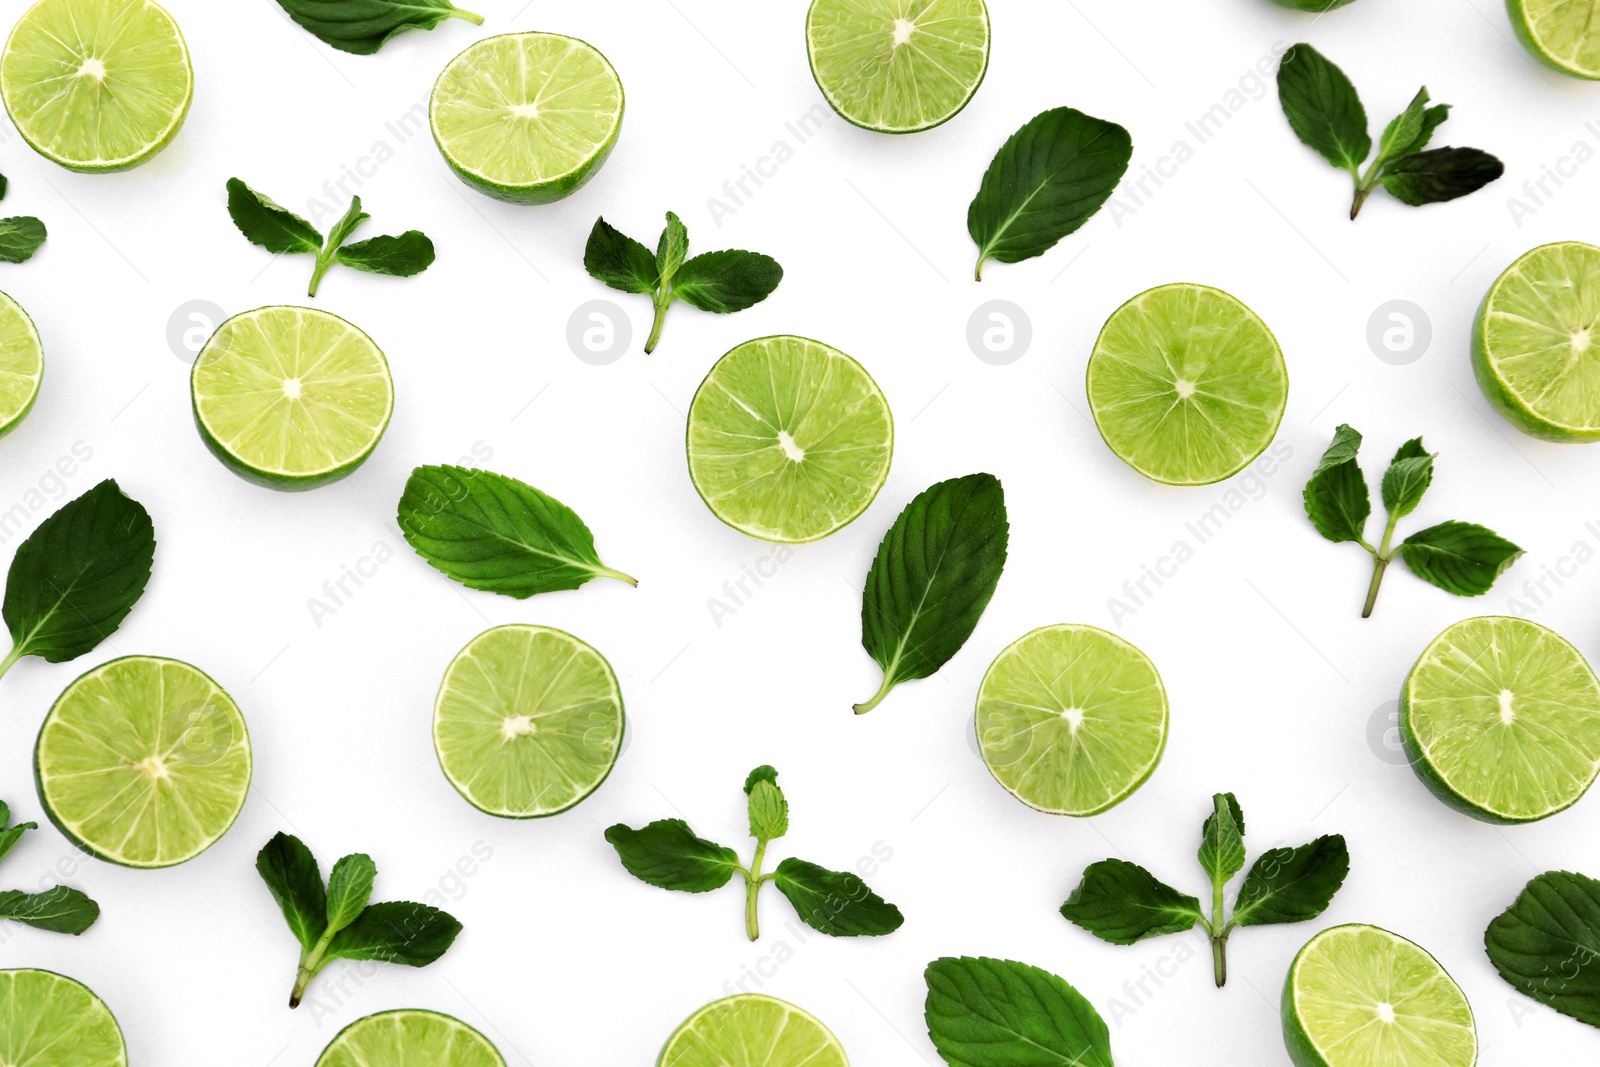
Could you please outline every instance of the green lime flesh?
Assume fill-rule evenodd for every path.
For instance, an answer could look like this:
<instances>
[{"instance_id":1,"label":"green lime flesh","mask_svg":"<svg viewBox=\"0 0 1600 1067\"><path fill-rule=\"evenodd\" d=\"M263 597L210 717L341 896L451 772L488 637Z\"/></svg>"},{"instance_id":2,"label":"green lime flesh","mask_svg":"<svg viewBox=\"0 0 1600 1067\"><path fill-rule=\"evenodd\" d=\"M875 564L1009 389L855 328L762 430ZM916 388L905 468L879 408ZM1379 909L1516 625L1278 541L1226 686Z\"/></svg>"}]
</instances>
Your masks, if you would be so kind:
<instances>
[{"instance_id":1,"label":"green lime flesh","mask_svg":"<svg viewBox=\"0 0 1600 1067\"><path fill-rule=\"evenodd\" d=\"M14 300L4 293L0 293L0 438L16 428L33 407L39 392L44 369L42 347L39 336L30 318Z\"/></svg>"},{"instance_id":2,"label":"green lime flesh","mask_svg":"<svg viewBox=\"0 0 1600 1067\"><path fill-rule=\"evenodd\" d=\"M661 1052L657 1067L848 1067L848 1061L837 1039L818 1019L789 1003L761 994L741 994L711 1003L687 1019L671 1036Z\"/></svg>"},{"instance_id":3,"label":"green lime flesh","mask_svg":"<svg viewBox=\"0 0 1600 1067\"><path fill-rule=\"evenodd\" d=\"M335 1036L316 1061L315 1067L505 1067L505 1061L493 1044L478 1031L451 1016L419 1009L404 1009L377 1013L356 1020Z\"/></svg>"},{"instance_id":4,"label":"green lime flesh","mask_svg":"<svg viewBox=\"0 0 1600 1067\"><path fill-rule=\"evenodd\" d=\"M1590 80L1600 79L1600 0L1507 0L1508 15L1517 37L1536 59L1548 66L1567 74Z\"/></svg>"},{"instance_id":5,"label":"green lime flesh","mask_svg":"<svg viewBox=\"0 0 1600 1067\"><path fill-rule=\"evenodd\" d=\"M21 1067L126 1067L128 1061L124 1037L116 1020L105 1004L89 989L77 981L49 971L25 968L0 971L0 1064Z\"/></svg>"},{"instance_id":6,"label":"green lime flesh","mask_svg":"<svg viewBox=\"0 0 1600 1067\"><path fill-rule=\"evenodd\" d=\"M1272 0L1280 6L1301 11L1318 13L1333 10L1345 6L1354 0Z\"/></svg>"}]
</instances>

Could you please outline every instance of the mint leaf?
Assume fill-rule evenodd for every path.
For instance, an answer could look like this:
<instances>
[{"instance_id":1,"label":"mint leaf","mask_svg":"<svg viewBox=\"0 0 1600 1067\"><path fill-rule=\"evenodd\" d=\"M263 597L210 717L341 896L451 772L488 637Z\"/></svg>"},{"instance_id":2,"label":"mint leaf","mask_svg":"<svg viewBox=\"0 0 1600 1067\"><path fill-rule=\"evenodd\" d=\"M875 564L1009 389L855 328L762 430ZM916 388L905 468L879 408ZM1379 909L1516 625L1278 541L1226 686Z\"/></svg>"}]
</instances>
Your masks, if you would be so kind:
<instances>
[{"instance_id":1,"label":"mint leaf","mask_svg":"<svg viewBox=\"0 0 1600 1067\"><path fill-rule=\"evenodd\" d=\"M369 904L376 875L376 865L370 856L358 853L346 856L336 862L331 872L327 889L326 928L336 932L352 924Z\"/></svg>"},{"instance_id":2,"label":"mint leaf","mask_svg":"<svg viewBox=\"0 0 1600 1067\"><path fill-rule=\"evenodd\" d=\"M1479 149L1447 147L1413 153L1394 160L1385 167L1381 179L1386 190L1405 204L1416 206L1452 200L1474 192L1504 175L1504 166L1499 159Z\"/></svg>"},{"instance_id":3,"label":"mint leaf","mask_svg":"<svg viewBox=\"0 0 1600 1067\"><path fill-rule=\"evenodd\" d=\"M335 253L335 260L339 263L365 272L404 277L412 276L425 270L434 262L435 252L432 240L418 230L410 230L398 235L381 235L342 246Z\"/></svg>"},{"instance_id":4,"label":"mint leaf","mask_svg":"<svg viewBox=\"0 0 1600 1067\"><path fill-rule=\"evenodd\" d=\"M782 281L783 271L777 261L766 255L742 250L723 250L699 254L681 265L673 279L672 295L701 310L721 314L741 311L766 299Z\"/></svg>"},{"instance_id":5,"label":"mint leaf","mask_svg":"<svg viewBox=\"0 0 1600 1067\"><path fill-rule=\"evenodd\" d=\"M37 829L37 823L33 822L22 823L13 826L9 824L9 809L4 803L0 801L0 859L3 859L28 831Z\"/></svg>"},{"instance_id":6,"label":"mint leaf","mask_svg":"<svg viewBox=\"0 0 1600 1067\"><path fill-rule=\"evenodd\" d=\"M10 919L46 931L75 935L80 935L96 922L101 910L94 901L78 890L63 886L57 886L39 893L29 894L15 890L0 892L0 920Z\"/></svg>"},{"instance_id":7,"label":"mint leaf","mask_svg":"<svg viewBox=\"0 0 1600 1067\"><path fill-rule=\"evenodd\" d=\"M557 500L518 480L486 471L443 465L416 467L408 481L398 507L398 522L405 539L429 565L468 587L523 599L539 593L577 588L596 577L610 577L636 586L635 580L602 564L595 550L592 533L577 514Z\"/></svg>"},{"instance_id":8,"label":"mint leaf","mask_svg":"<svg viewBox=\"0 0 1600 1067\"><path fill-rule=\"evenodd\" d=\"M862 612L862 645L884 671L880 687L871 699L854 707L858 715L874 709L900 682L928 677L950 660L973 633L999 582L1007 556L1009 528L1001 482L990 474L975 474L938 483L923 491L901 512L881 542L865 583Z\"/></svg>"},{"instance_id":9,"label":"mint leaf","mask_svg":"<svg viewBox=\"0 0 1600 1067\"><path fill-rule=\"evenodd\" d=\"M1498 578L1524 552L1521 548L1482 526L1464 522L1448 521L1410 535L1400 546L1399 552L1412 572L1424 580L1450 593L1461 596L1476 596L1487 592Z\"/></svg>"},{"instance_id":10,"label":"mint leaf","mask_svg":"<svg viewBox=\"0 0 1600 1067\"><path fill-rule=\"evenodd\" d=\"M1291 47L1282 57L1277 77L1281 105L1292 129L1302 142L1316 151L1333 166L1347 170L1359 181L1360 167L1372 149L1365 112L1357 92L1347 76L1335 65L1309 44L1301 43Z\"/></svg>"},{"instance_id":11,"label":"mint leaf","mask_svg":"<svg viewBox=\"0 0 1600 1067\"><path fill-rule=\"evenodd\" d=\"M414 967L427 966L442 956L450 947L462 929L461 923L448 913L425 904L410 902L386 902L367 906L353 923L335 933L327 950L326 960L337 958L394 963Z\"/></svg>"},{"instance_id":12,"label":"mint leaf","mask_svg":"<svg viewBox=\"0 0 1600 1067\"><path fill-rule=\"evenodd\" d=\"M1199 900L1162 883L1141 866L1119 859L1108 859L1091 864L1085 871L1081 881L1059 910L1064 918L1101 939L1115 944L1128 945L1149 937L1190 930L1203 919Z\"/></svg>"},{"instance_id":13,"label":"mint leaf","mask_svg":"<svg viewBox=\"0 0 1600 1067\"><path fill-rule=\"evenodd\" d=\"M1223 885L1243 868L1246 856L1243 839L1245 825L1240 806L1232 793L1214 795L1214 809L1203 824L1202 841L1198 856L1200 863L1214 885Z\"/></svg>"},{"instance_id":14,"label":"mint leaf","mask_svg":"<svg viewBox=\"0 0 1600 1067\"><path fill-rule=\"evenodd\" d=\"M1600 1028L1600 881L1578 873L1551 870L1530 880L1509 908L1490 923L1484 936L1487 955L1502 978L1517 990L1563 1014Z\"/></svg>"},{"instance_id":15,"label":"mint leaf","mask_svg":"<svg viewBox=\"0 0 1600 1067\"><path fill-rule=\"evenodd\" d=\"M671 289L673 277L686 258L689 243L686 227L675 213L668 211L666 215L667 223L659 239L655 259L656 274L663 288Z\"/></svg>"},{"instance_id":16,"label":"mint leaf","mask_svg":"<svg viewBox=\"0 0 1600 1067\"><path fill-rule=\"evenodd\" d=\"M751 794L754 788L759 782L764 781L776 784L778 773L775 768L770 765L761 765L751 771L746 780L744 790L747 796Z\"/></svg>"},{"instance_id":17,"label":"mint leaf","mask_svg":"<svg viewBox=\"0 0 1600 1067\"><path fill-rule=\"evenodd\" d=\"M987 958L942 958L929 964L924 975L927 988L925 1018L929 1036L943 1061L954 1067L1113 1067L1109 1030L1090 1002L1064 980L1039 968L1019 962Z\"/></svg>"},{"instance_id":18,"label":"mint leaf","mask_svg":"<svg viewBox=\"0 0 1600 1067\"><path fill-rule=\"evenodd\" d=\"M748 813L751 836L760 841L771 841L785 836L788 828L788 807L786 799L776 781L777 773L772 767L764 765L755 769L747 778L745 788L748 799Z\"/></svg>"},{"instance_id":19,"label":"mint leaf","mask_svg":"<svg viewBox=\"0 0 1600 1067\"><path fill-rule=\"evenodd\" d=\"M1403 517L1413 512L1431 483L1435 455L1426 452L1419 436L1403 444L1396 453L1382 480L1382 499L1385 507L1394 517Z\"/></svg>"},{"instance_id":20,"label":"mint leaf","mask_svg":"<svg viewBox=\"0 0 1600 1067\"><path fill-rule=\"evenodd\" d=\"M1330 445L1321 458L1306 486L1303 495L1305 510L1313 525L1326 539L1334 542L1361 541L1371 506L1367 484L1358 463L1358 453L1362 435L1347 425L1340 425Z\"/></svg>"},{"instance_id":21,"label":"mint leaf","mask_svg":"<svg viewBox=\"0 0 1600 1067\"><path fill-rule=\"evenodd\" d=\"M992 161L968 210L968 231L980 251L974 276L981 282L983 266L991 258L1010 264L1041 255L1079 228L1109 199L1126 171L1132 155L1132 139L1125 128L1065 106L1039 113L1008 139Z\"/></svg>"},{"instance_id":22,"label":"mint leaf","mask_svg":"<svg viewBox=\"0 0 1600 1067\"><path fill-rule=\"evenodd\" d=\"M834 936L882 936L897 930L905 921L898 908L882 899L853 873L831 871L809 862L787 857L775 869L774 882L805 923L821 932Z\"/></svg>"},{"instance_id":23,"label":"mint leaf","mask_svg":"<svg viewBox=\"0 0 1600 1067\"><path fill-rule=\"evenodd\" d=\"M696 836L682 819L667 819L653 822L637 830L619 822L605 830L605 838L615 848L624 867L637 878L659 888L692 893L708 892L723 887L742 868L733 850Z\"/></svg>"},{"instance_id":24,"label":"mint leaf","mask_svg":"<svg viewBox=\"0 0 1600 1067\"><path fill-rule=\"evenodd\" d=\"M327 241L327 247L337 249L351 236L360 225L369 219L370 215L363 210L359 196L353 196L347 211L331 228Z\"/></svg>"},{"instance_id":25,"label":"mint leaf","mask_svg":"<svg viewBox=\"0 0 1600 1067\"><path fill-rule=\"evenodd\" d=\"M642 243L624 234L606 222L603 217L597 219L588 239L584 259L584 267L590 275L613 289L638 294L654 293L659 278L655 257Z\"/></svg>"},{"instance_id":26,"label":"mint leaf","mask_svg":"<svg viewBox=\"0 0 1600 1067\"><path fill-rule=\"evenodd\" d=\"M1424 85L1419 91L1404 111L1393 119L1385 129L1378 146L1378 158L1380 162L1400 156L1414 150L1412 146L1422 134L1427 113L1428 91Z\"/></svg>"},{"instance_id":27,"label":"mint leaf","mask_svg":"<svg viewBox=\"0 0 1600 1067\"><path fill-rule=\"evenodd\" d=\"M1260 856L1247 874L1234 907L1232 922L1240 926L1301 922L1314 918L1326 910L1348 874L1349 858L1344 836L1336 834L1321 837L1301 847L1272 849Z\"/></svg>"},{"instance_id":28,"label":"mint leaf","mask_svg":"<svg viewBox=\"0 0 1600 1067\"><path fill-rule=\"evenodd\" d=\"M476 25L482 23L482 17L455 7L447 0L278 0L280 5L296 23L332 47L353 54L371 54L377 52L386 41L395 34L410 28L430 30L447 18L459 18Z\"/></svg>"},{"instance_id":29,"label":"mint leaf","mask_svg":"<svg viewBox=\"0 0 1600 1067\"><path fill-rule=\"evenodd\" d=\"M234 223L247 240L276 254L318 254L322 248L323 237L309 222L251 188L235 176L227 181L228 211Z\"/></svg>"},{"instance_id":30,"label":"mint leaf","mask_svg":"<svg viewBox=\"0 0 1600 1067\"><path fill-rule=\"evenodd\" d=\"M296 837L279 832L258 853L256 867L278 905L286 921L305 952L309 953L318 943L327 927L327 900L325 888L316 859L307 846Z\"/></svg>"},{"instance_id":31,"label":"mint leaf","mask_svg":"<svg viewBox=\"0 0 1600 1067\"><path fill-rule=\"evenodd\" d=\"M19 216L0 219L0 262L21 263L31 258L47 238L46 227L37 217Z\"/></svg>"}]
</instances>

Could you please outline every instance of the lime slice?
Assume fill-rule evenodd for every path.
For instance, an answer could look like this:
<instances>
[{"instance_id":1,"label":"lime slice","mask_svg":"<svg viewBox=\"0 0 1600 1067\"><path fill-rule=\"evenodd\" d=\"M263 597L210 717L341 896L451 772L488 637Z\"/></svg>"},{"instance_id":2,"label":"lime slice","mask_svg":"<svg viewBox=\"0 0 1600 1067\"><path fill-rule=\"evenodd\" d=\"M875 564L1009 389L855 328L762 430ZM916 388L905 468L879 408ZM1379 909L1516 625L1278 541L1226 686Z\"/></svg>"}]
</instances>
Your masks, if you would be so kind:
<instances>
[{"instance_id":1,"label":"lime slice","mask_svg":"<svg viewBox=\"0 0 1600 1067\"><path fill-rule=\"evenodd\" d=\"M41 385L43 370L42 346L37 332L30 318L14 300L4 293L0 293L0 438L17 427L33 406Z\"/></svg>"},{"instance_id":2,"label":"lime slice","mask_svg":"<svg viewBox=\"0 0 1600 1067\"><path fill-rule=\"evenodd\" d=\"M1512 25L1517 36L1534 56L1547 65L1568 74L1587 79L1600 79L1600 3L1595 0L1508 0L1507 5Z\"/></svg>"},{"instance_id":3,"label":"lime slice","mask_svg":"<svg viewBox=\"0 0 1600 1067\"><path fill-rule=\"evenodd\" d=\"M117 1021L104 1003L84 985L64 976L40 969L0 970L0 1064L28 1067L127 1067L126 1044Z\"/></svg>"},{"instance_id":4,"label":"lime slice","mask_svg":"<svg viewBox=\"0 0 1600 1067\"><path fill-rule=\"evenodd\" d=\"M445 776L467 801L488 814L512 818L542 817L565 811L589 796L608 777L619 755L625 727L623 704L617 680L607 660L595 649L564 631L540 626L515 624L492 628L472 640L449 665L436 699L433 730L436 753Z\"/></svg>"},{"instance_id":5,"label":"lime slice","mask_svg":"<svg viewBox=\"0 0 1600 1067\"><path fill-rule=\"evenodd\" d=\"M239 815L250 786L252 762L248 731L239 709L226 692L200 670L180 661L131 655L107 663L82 675L62 693L47 716L35 747L35 771L41 802L52 822L71 840L97 857L132 868L170 867L193 858L219 840Z\"/></svg>"},{"instance_id":6,"label":"lime slice","mask_svg":"<svg viewBox=\"0 0 1600 1067\"><path fill-rule=\"evenodd\" d=\"M1500 823L1534 822L1570 807L1582 797L1600 770L1600 682L1579 651L1553 631L1525 619L1489 616L1466 619L1450 626L1426 648L1406 679L1400 699L1399 731L1413 769L1432 792L1451 807L1485 821Z\"/></svg>"},{"instance_id":7,"label":"lime slice","mask_svg":"<svg viewBox=\"0 0 1600 1067\"><path fill-rule=\"evenodd\" d=\"M886 480L893 449L893 421L886 399L865 369L851 357L819 342L792 336L775 336L749 341L728 352L714 365L695 394L688 417L687 444L690 475L696 490L716 517L744 533L770 541L796 543L820 539L850 523L868 507Z\"/></svg>"},{"instance_id":8,"label":"lime slice","mask_svg":"<svg viewBox=\"0 0 1600 1067\"><path fill-rule=\"evenodd\" d=\"M505 1061L493 1044L475 1029L450 1016L420 1009L404 1009L377 1013L357 1020L342 1030L324 1050L314 1067L505 1067Z\"/></svg>"},{"instance_id":9,"label":"lime slice","mask_svg":"<svg viewBox=\"0 0 1600 1067\"><path fill-rule=\"evenodd\" d=\"M962 111L985 77L989 57L989 19L984 0L814 0L807 15L806 36L812 74L829 105L848 122L881 133L911 133L940 125Z\"/></svg>"},{"instance_id":10,"label":"lime slice","mask_svg":"<svg viewBox=\"0 0 1600 1067\"><path fill-rule=\"evenodd\" d=\"M1375 926L1352 924L1334 927L1318 934L1299 951L1287 975L1281 1008L1286 1046L1295 1067L1472 1067L1477 1058L1477 1043L1472 1012L1463 991L1429 953L1410 941Z\"/></svg>"},{"instance_id":11,"label":"lime slice","mask_svg":"<svg viewBox=\"0 0 1600 1067\"><path fill-rule=\"evenodd\" d=\"M24 13L11 32L0 59L0 96L14 125L29 145L42 155L69 169L91 172L123 170L146 161L170 141L184 121L192 97L193 77L186 43L173 17L151 0L41 0Z\"/></svg>"},{"instance_id":12,"label":"lime slice","mask_svg":"<svg viewBox=\"0 0 1600 1067\"><path fill-rule=\"evenodd\" d=\"M1100 814L1126 799L1151 776L1163 755L1168 729L1168 704L1163 684L1152 662L1133 645L1103 630L1088 625L1062 624L1037 628L1005 648L991 664L980 686L975 721L981 755L998 782L1026 805L1048 813L1081 816Z\"/></svg>"},{"instance_id":13,"label":"lime slice","mask_svg":"<svg viewBox=\"0 0 1600 1067\"><path fill-rule=\"evenodd\" d=\"M1560 442L1600 441L1600 248L1580 242L1558 242L1537 247L1516 260L1491 286L1478 312L1473 332L1473 368L1484 395L1513 425L1535 437Z\"/></svg>"},{"instance_id":14,"label":"lime slice","mask_svg":"<svg viewBox=\"0 0 1600 1067\"><path fill-rule=\"evenodd\" d=\"M393 388L387 361L369 336L345 320L326 312L302 307L270 306L234 316L219 327L197 356L191 379L194 413L202 438L213 453L242 478L276 489L304 491L348 476L373 453L389 422L393 407Z\"/></svg>"},{"instance_id":15,"label":"lime slice","mask_svg":"<svg viewBox=\"0 0 1600 1067\"><path fill-rule=\"evenodd\" d=\"M1101 436L1116 455L1145 476L1168 485L1213 484L1240 471L1260 455L1274 437L1285 407L1289 382L1279 344L1262 321L1235 297L1210 287L1179 282L1150 289L1120 306L1102 328L1087 366L1088 400Z\"/></svg>"},{"instance_id":16,"label":"lime slice","mask_svg":"<svg viewBox=\"0 0 1600 1067\"><path fill-rule=\"evenodd\" d=\"M597 173L615 145L624 112L624 90L616 71L600 52L582 40L549 33L525 32L500 35L476 42L450 62L438 78L431 94L430 119L433 135L448 165L463 181L489 196L519 204L547 204L571 195Z\"/></svg>"},{"instance_id":17,"label":"lime slice","mask_svg":"<svg viewBox=\"0 0 1600 1067\"><path fill-rule=\"evenodd\" d=\"M1354 1L1352 0L1274 0L1278 5L1296 10L1319 13L1334 10Z\"/></svg>"},{"instance_id":18,"label":"lime slice","mask_svg":"<svg viewBox=\"0 0 1600 1067\"><path fill-rule=\"evenodd\" d=\"M848 1067L848 1061L837 1039L819 1020L789 1003L759 994L741 994L711 1003L687 1019L667 1041L656 1067Z\"/></svg>"}]
</instances>

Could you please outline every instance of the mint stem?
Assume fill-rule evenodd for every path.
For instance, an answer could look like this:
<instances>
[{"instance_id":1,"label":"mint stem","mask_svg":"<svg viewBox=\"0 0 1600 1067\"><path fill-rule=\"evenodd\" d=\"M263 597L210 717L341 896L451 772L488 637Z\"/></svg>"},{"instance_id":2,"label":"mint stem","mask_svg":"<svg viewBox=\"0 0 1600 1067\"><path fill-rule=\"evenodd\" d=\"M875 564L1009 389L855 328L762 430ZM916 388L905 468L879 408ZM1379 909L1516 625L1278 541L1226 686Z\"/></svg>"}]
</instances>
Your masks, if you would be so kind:
<instances>
[{"instance_id":1,"label":"mint stem","mask_svg":"<svg viewBox=\"0 0 1600 1067\"><path fill-rule=\"evenodd\" d=\"M747 887L746 916L746 927L749 940L753 942L759 939L759 926L757 905L759 890L765 880L760 873L768 842L759 838L750 869L745 872Z\"/></svg>"},{"instance_id":2,"label":"mint stem","mask_svg":"<svg viewBox=\"0 0 1600 1067\"><path fill-rule=\"evenodd\" d=\"M1227 937L1231 930L1231 924L1225 926L1223 921L1224 917L1223 884L1222 880L1213 875L1212 919L1208 927L1212 949L1215 985L1219 988L1224 987L1226 980L1226 959L1225 954Z\"/></svg>"},{"instance_id":3,"label":"mint stem","mask_svg":"<svg viewBox=\"0 0 1600 1067\"><path fill-rule=\"evenodd\" d=\"M609 568L601 567L595 572L597 576L611 578L625 583L633 587L637 587L639 583L636 579L625 573Z\"/></svg>"},{"instance_id":4,"label":"mint stem","mask_svg":"<svg viewBox=\"0 0 1600 1067\"><path fill-rule=\"evenodd\" d=\"M666 313L671 301L670 296L665 298L657 298L654 303L655 312L652 328L646 343L644 350L647 355L652 353L660 338L664 324Z\"/></svg>"},{"instance_id":5,"label":"mint stem","mask_svg":"<svg viewBox=\"0 0 1600 1067\"><path fill-rule=\"evenodd\" d=\"M18 662L24 655L20 644L14 646L10 653L6 656L4 660L0 660L0 677L4 676L14 664Z\"/></svg>"},{"instance_id":6,"label":"mint stem","mask_svg":"<svg viewBox=\"0 0 1600 1067\"><path fill-rule=\"evenodd\" d=\"M871 711L880 704L894 687L889 671L885 671L883 679L879 689L868 701L853 705L854 714L860 715Z\"/></svg>"},{"instance_id":7,"label":"mint stem","mask_svg":"<svg viewBox=\"0 0 1600 1067\"><path fill-rule=\"evenodd\" d=\"M1352 221L1356 219L1364 203L1372 191L1371 187L1358 186L1355 193L1349 217Z\"/></svg>"},{"instance_id":8,"label":"mint stem","mask_svg":"<svg viewBox=\"0 0 1600 1067\"><path fill-rule=\"evenodd\" d=\"M1374 559L1374 570L1362 612L1362 618L1369 618L1372 614L1386 568L1392 560L1394 553L1390 551L1398 515L1390 513L1382 540L1376 549L1372 549L1370 545L1366 546L1372 552Z\"/></svg>"},{"instance_id":9,"label":"mint stem","mask_svg":"<svg viewBox=\"0 0 1600 1067\"><path fill-rule=\"evenodd\" d=\"M333 254L327 254L325 259L324 254L319 253L308 290L308 297L315 297L321 280L326 271L333 262Z\"/></svg>"},{"instance_id":10,"label":"mint stem","mask_svg":"<svg viewBox=\"0 0 1600 1067\"><path fill-rule=\"evenodd\" d=\"M303 954L289 1002L290 1009L298 1007L309 985L325 964L325 954L335 932L331 929L326 931L311 950Z\"/></svg>"},{"instance_id":11,"label":"mint stem","mask_svg":"<svg viewBox=\"0 0 1600 1067\"><path fill-rule=\"evenodd\" d=\"M467 21L475 25L481 25L484 21L483 16L458 8L452 7L448 13L449 17L453 17Z\"/></svg>"}]
</instances>

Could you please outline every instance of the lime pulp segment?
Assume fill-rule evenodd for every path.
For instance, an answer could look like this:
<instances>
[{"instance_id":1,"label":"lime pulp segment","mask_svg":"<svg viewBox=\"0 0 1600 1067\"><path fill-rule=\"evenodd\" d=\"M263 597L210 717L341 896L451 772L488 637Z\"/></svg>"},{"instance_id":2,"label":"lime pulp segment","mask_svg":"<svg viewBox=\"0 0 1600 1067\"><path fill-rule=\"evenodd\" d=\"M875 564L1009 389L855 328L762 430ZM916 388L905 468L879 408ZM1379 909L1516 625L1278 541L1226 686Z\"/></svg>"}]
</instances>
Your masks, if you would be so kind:
<instances>
[{"instance_id":1,"label":"lime pulp segment","mask_svg":"<svg viewBox=\"0 0 1600 1067\"><path fill-rule=\"evenodd\" d=\"M1600 682L1579 651L1553 631L1525 619L1490 616L1466 619L1447 628L1424 651L1407 677L1401 696L1400 733L1414 770L1430 789L1449 805L1488 822L1526 822L1544 818L1577 803L1595 779L1600 767Z\"/></svg>"},{"instance_id":2,"label":"lime pulp segment","mask_svg":"<svg viewBox=\"0 0 1600 1067\"><path fill-rule=\"evenodd\" d=\"M32 407L38 395L43 373L43 358L40 338L30 318L14 300L4 293L0 293L0 438L17 427Z\"/></svg>"},{"instance_id":3,"label":"lime pulp segment","mask_svg":"<svg viewBox=\"0 0 1600 1067\"><path fill-rule=\"evenodd\" d=\"M983 759L998 782L1026 805L1048 813L1081 816L1100 814L1125 799L1150 777L1164 752L1168 728L1168 699L1153 663L1133 645L1101 629L1084 625L1063 624L1038 628L1006 647L990 666L979 689L975 726Z\"/></svg>"},{"instance_id":4,"label":"lime pulp segment","mask_svg":"<svg viewBox=\"0 0 1600 1067\"><path fill-rule=\"evenodd\" d=\"M450 1016L420 1009L406 1009L377 1013L357 1020L340 1032L317 1059L315 1067L505 1067L505 1061L493 1044L475 1029Z\"/></svg>"},{"instance_id":5,"label":"lime pulp segment","mask_svg":"<svg viewBox=\"0 0 1600 1067\"><path fill-rule=\"evenodd\" d=\"M1209 484L1236 474L1262 453L1275 435L1287 401L1288 381L1283 356L1270 330L1247 306L1223 291L1200 285L1177 283L1150 289L1120 306L1106 322L1093 348L1087 371L1088 400L1099 432L1113 452L1137 471L1158 482L1179 485Z\"/></svg>"},{"instance_id":6,"label":"lime pulp segment","mask_svg":"<svg viewBox=\"0 0 1600 1067\"><path fill-rule=\"evenodd\" d=\"M0 970L0 1064L36 1067L127 1067L126 1046L119 1025L106 1005L88 988L71 978L39 969Z\"/></svg>"},{"instance_id":7,"label":"lime pulp segment","mask_svg":"<svg viewBox=\"0 0 1600 1067\"><path fill-rule=\"evenodd\" d=\"M749 535L771 541L795 543L818 540L850 523L870 505L887 477L893 449L893 421L886 399L866 370L850 356L818 342L790 335L750 340L727 353L712 367L693 399L688 417L687 447L690 475L697 491L718 519Z\"/></svg>"},{"instance_id":8,"label":"lime pulp segment","mask_svg":"<svg viewBox=\"0 0 1600 1067\"><path fill-rule=\"evenodd\" d=\"M1589 79L1600 79L1600 0L1508 0L1507 6L1514 31L1526 47L1542 62L1567 74Z\"/></svg>"},{"instance_id":9,"label":"lime pulp segment","mask_svg":"<svg viewBox=\"0 0 1600 1067\"><path fill-rule=\"evenodd\" d=\"M513 624L490 629L470 642L449 665L437 696L433 727L436 752L445 777L474 807L499 817L522 818L548 816L571 808L597 789L609 774L620 753L625 724L620 688L609 664L599 652L568 633L546 627Z\"/></svg>"},{"instance_id":10,"label":"lime pulp segment","mask_svg":"<svg viewBox=\"0 0 1600 1067\"><path fill-rule=\"evenodd\" d=\"M657 1067L848 1067L848 1061L836 1038L818 1019L789 1003L759 994L741 994L711 1003L687 1019L664 1045Z\"/></svg>"},{"instance_id":11,"label":"lime pulp segment","mask_svg":"<svg viewBox=\"0 0 1600 1067\"><path fill-rule=\"evenodd\" d=\"M964 108L984 79L989 57L989 19L984 0L813 0L805 25L812 75L833 110L852 124L879 132L906 133L927 129L947 121Z\"/></svg>"}]
</instances>

